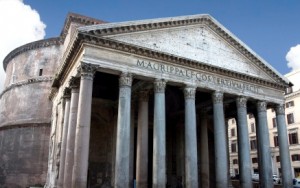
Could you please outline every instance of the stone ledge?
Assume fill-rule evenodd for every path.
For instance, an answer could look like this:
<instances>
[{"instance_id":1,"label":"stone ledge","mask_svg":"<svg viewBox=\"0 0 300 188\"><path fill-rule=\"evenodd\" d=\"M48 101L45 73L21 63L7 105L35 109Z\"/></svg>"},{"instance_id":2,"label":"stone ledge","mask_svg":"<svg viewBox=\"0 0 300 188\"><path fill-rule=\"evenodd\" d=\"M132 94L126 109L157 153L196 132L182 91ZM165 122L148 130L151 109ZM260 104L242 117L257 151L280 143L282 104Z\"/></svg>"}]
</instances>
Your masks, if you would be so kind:
<instances>
[{"instance_id":1,"label":"stone ledge","mask_svg":"<svg viewBox=\"0 0 300 188\"><path fill-rule=\"evenodd\" d=\"M12 59L17 56L21 54L30 50L36 49L38 48L42 48L50 46L58 45L62 45L62 42L60 37L56 37L58 38L51 38L37 41L29 43L28 43L17 48L12 51L7 55L3 61L3 67L6 72L6 70L7 66Z\"/></svg>"},{"instance_id":2,"label":"stone ledge","mask_svg":"<svg viewBox=\"0 0 300 188\"><path fill-rule=\"evenodd\" d=\"M49 127L49 128L51 127L51 123L49 122L51 122L50 118L46 119L42 119L44 120L38 119L32 119L32 121L42 121L44 122L39 122L31 123L27 121L28 122L24 121L23 122L21 121L17 121L5 123L1 125L0 126L0 131L6 130L9 129L21 128L28 127Z\"/></svg>"},{"instance_id":3,"label":"stone ledge","mask_svg":"<svg viewBox=\"0 0 300 188\"><path fill-rule=\"evenodd\" d=\"M25 85L41 82L48 82L53 80L53 77L37 77L35 78L31 78L27 80L22 81L15 83L12 84L5 88L2 92L1 94L0 92L0 99L2 98L3 94L12 89L16 87L19 87Z\"/></svg>"}]
</instances>

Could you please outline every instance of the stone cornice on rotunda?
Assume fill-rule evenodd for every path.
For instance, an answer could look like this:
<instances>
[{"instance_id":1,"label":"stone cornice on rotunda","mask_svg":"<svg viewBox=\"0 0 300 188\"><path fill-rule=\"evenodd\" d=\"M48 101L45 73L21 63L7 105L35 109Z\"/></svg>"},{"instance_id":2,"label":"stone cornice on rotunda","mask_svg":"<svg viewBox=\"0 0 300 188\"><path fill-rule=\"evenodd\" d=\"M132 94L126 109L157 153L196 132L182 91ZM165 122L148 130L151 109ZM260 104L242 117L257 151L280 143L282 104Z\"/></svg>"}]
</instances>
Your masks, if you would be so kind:
<instances>
[{"instance_id":1,"label":"stone cornice on rotunda","mask_svg":"<svg viewBox=\"0 0 300 188\"><path fill-rule=\"evenodd\" d=\"M61 45L62 43L61 38L59 37L55 38L52 38L40 40L29 43L28 43L17 48L12 51L7 55L3 61L3 67L6 72L6 70L7 66L12 59L17 56L25 52L36 49L41 48L58 45Z\"/></svg>"}]
</instances>

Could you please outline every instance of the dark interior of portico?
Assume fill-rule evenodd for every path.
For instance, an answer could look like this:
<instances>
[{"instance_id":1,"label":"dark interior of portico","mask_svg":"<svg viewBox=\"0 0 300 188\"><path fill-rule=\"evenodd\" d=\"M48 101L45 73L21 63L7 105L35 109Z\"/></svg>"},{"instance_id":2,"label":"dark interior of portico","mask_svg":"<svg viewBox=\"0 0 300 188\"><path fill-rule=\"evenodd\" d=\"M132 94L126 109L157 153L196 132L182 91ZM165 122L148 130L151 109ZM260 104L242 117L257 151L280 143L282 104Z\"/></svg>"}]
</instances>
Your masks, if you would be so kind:
<instances>
[{"instance_id":1,"label":"dark interior of portico","mask_svg":"<svg viewBox=\"0 0 300 188\"><path fill-rule=\"evenodd\" d=\"M97 72L94 78L91 124L89 161L88 182L89 187L113 187L115 158L116 152L116 134L118 114L119 76L113 74ZM183 85L176 85L172 83L168 83L165 91L166 111L166 150L167 182L167 187L182 187L184 184L185 163L184 154L184 145L185 101L183 91ZM132 168L133 180L136 178L136 160L138 109L139 96L138 95L139 91L145 90L149 90L149 112L148 117L149 121L148 144L148 187L152 187L152 166L153 144L153 113L154 107L153 80L134 77L132 85L131 102L132 106L131 111L134 129L133 133L134 135L132 152L133 152L131 168ZM203 178L208 178L201 175L200 160L200 154L202 149L200 145L200 131L199 127L200 111L205 111L207 122L207 128L208 142L210 187L214 187L215 183L214 140L213 115L211 91L203 89L198 89L196 93L197 132L198 156L198 171L199 181ZM236 105L235 100L236 96L224 95L224 111L227 117L236 117Z\"/></svg>"}]
</instances>

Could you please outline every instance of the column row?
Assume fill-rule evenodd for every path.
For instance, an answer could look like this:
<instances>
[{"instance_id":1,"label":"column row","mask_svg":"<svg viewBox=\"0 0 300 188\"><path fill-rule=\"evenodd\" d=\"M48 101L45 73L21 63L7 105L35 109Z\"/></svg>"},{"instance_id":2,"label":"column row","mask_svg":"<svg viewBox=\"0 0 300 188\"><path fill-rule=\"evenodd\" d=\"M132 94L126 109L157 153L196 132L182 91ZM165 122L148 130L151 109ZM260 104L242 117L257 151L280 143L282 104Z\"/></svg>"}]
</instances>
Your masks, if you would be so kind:
<instances>
[{"instance_id":1,"label":"column row","mask_svg":"<svg viewBox=\"0 0 300 188\"><path fill-rule=\"evenodd\" d=\"M264 101L258 101L257 104L257 114L256 121L257 130L256 134L258 146L258 155L259 173L260 185L265 188L269 188L273 187L271 155L269 137L269 132L267 122L267 103ZM249 139L247 117L247 99L243 97L239 97L236 101L237 107L237 120L238 142L239 171L240 173L240 186L244 188L252 187L252 183L251 172L252 170L251 165L250 154ZM278 130L279 144L282 173L282 183L283 187L291 187L292 185L291 168L290 163L287 134L284 113L284 104L279 104L276 108Z\"/></svg>"},{"instance_id":2,"label":"column row","mask_svg":"<svg viewBox=\"0 0 300 188\"><path fill-rule=\"evenodd\" d=\"M67 187L82 188L87 186L87 180L89 149L90 128L93 81L93 76L98 67L88 64L83 64L80 68L81 77L80 81L75 78L70 79L71 99L66 98L65 107L64 124L61 154L61 166L59 172L58 187ZM131 134L130 130L131 108L131 92L132 78L131 74L124 73L120 76L119 85L119 95L117 129L116 146L115 174L114 187L130 187L130 152ZM152 175L153 187L166 187L166 123L165 100L165 92L166 82L163 80L155 80L154 85L153 149L153 173ZM198 187L198 178L196 120L196 113L195 98L196 88L188 86L184 88L185 104L185 187ZM217 91L212 94L213 107L215 159L216 187L228 187L228 162L226 138L226 129L224 116L223 97L223 93ZM137 163L137 183L138 187L147 187L148 167L148 94L143 92L140 98L138 122ZM252 187L251 174L250 151L247 124L247 100L243 97L237 98L238 130L238 136L241 182L242 187ZM268 132L266 124L266 102L258 102L258 130L257 138L259 145L258 149L261 180L262 187L270 187L272 180L271 162L269 142L267 136ZM285 150L287 143L284 115L282 117L282 105L277 108L278 116L277 115L280 151L282 163L282 169L286 172L290 171L288 151ZM290 178L287 173L283 173L283 184L288 187ZM202 161L208 161L205 155Z\"/></svg>"}]
</instances>

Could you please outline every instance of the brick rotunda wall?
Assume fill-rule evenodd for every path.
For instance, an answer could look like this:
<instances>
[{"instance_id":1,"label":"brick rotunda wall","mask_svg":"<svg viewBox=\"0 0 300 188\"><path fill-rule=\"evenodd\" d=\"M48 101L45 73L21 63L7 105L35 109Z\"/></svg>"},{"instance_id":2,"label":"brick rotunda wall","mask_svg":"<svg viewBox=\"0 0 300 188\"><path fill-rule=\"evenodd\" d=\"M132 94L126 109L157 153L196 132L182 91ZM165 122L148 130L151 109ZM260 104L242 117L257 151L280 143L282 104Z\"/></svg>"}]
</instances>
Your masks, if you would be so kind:
<instances>
[{"instance_id":1,"label":"brick rotunda wall","mask_svg":"<svg viewBox=\"0 0 300 188\"><path fill-rule=\"evenodd\" d=\"M6 187L13 188L35 186L41 186L45 184L46 179L48 155L49 151L49 141L52 105L48 98L54 73L58 66L61 49L59 38L54 38L35 42L27 44L16 49L7 56L3 63L6 74L4 89L0 94L0 187Z\"/></svg>"}]
</instances>

